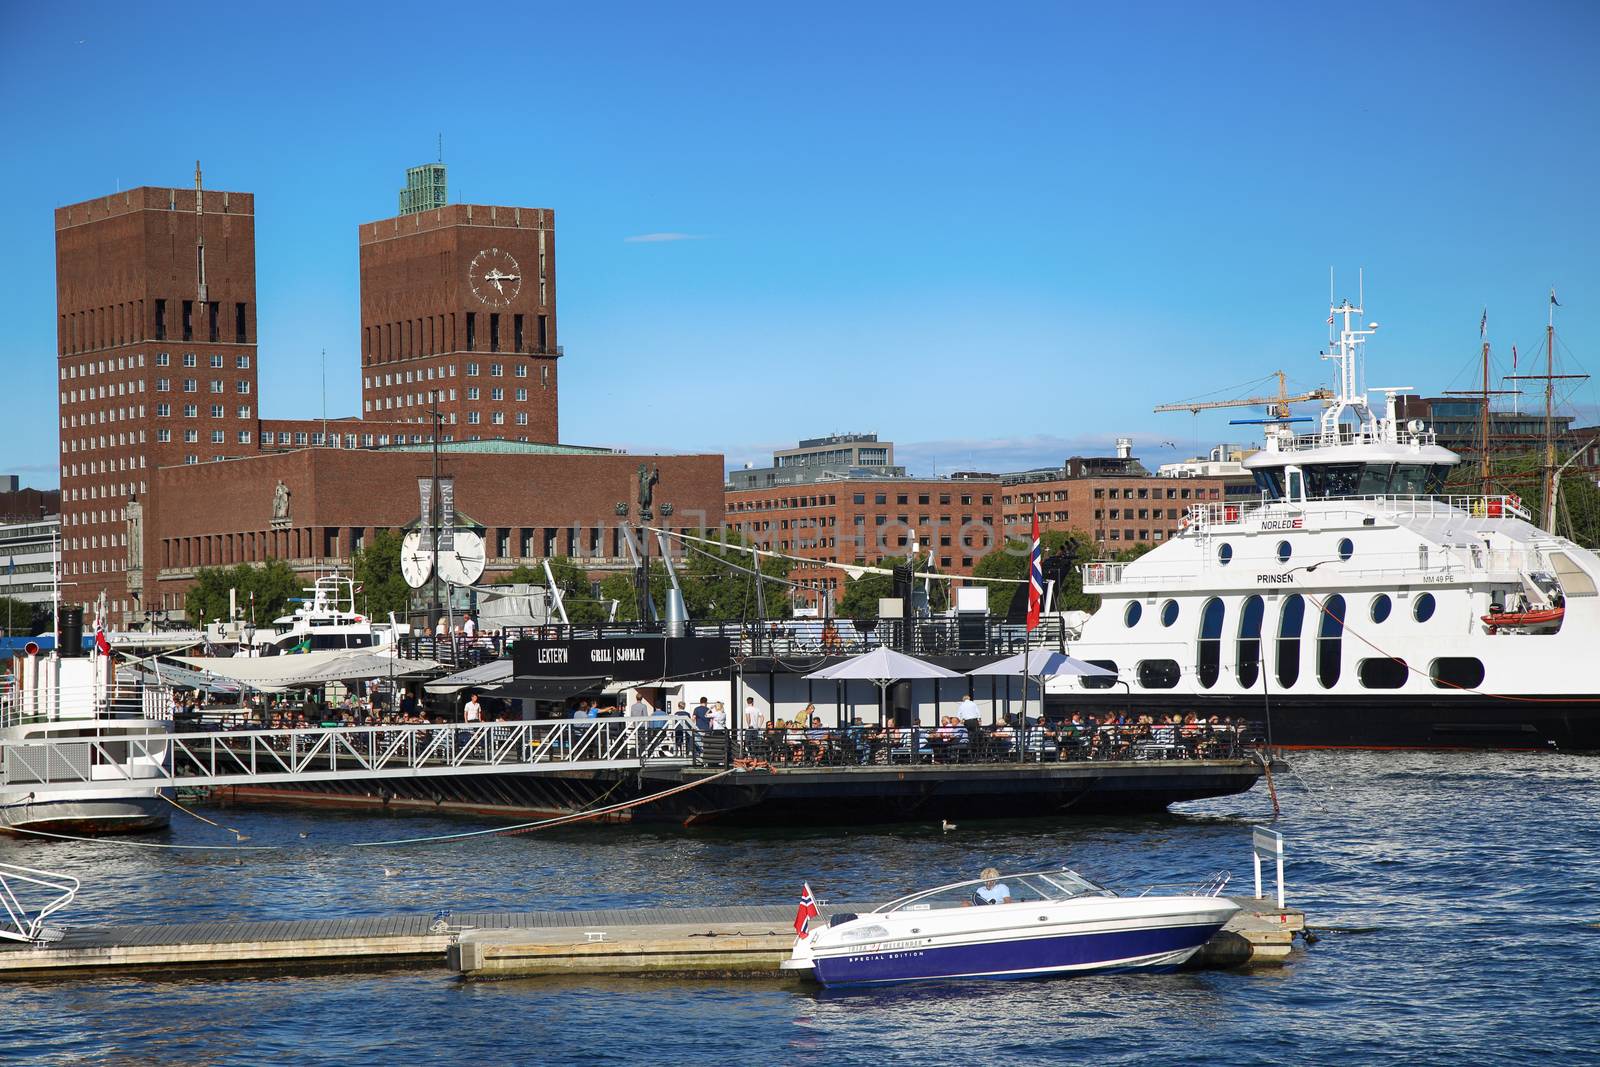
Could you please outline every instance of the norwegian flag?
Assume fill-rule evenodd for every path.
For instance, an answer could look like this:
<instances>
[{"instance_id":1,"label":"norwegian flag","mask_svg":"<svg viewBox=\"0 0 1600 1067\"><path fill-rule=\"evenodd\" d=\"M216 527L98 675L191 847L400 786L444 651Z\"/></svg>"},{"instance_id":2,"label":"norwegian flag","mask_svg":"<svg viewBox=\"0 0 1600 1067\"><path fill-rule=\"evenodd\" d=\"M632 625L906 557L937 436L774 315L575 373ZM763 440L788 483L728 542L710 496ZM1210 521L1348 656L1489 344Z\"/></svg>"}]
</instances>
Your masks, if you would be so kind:
<instances>
[{"instance_id":1,"label":"norwegian flag","mask_svg":"<svg viewBox=\"0 0 1600 1067\"><path fill-rule=\"evenodd\" d=\"M103 656L109 656L112 650L105 629L101 613L97 610L94 621L94 641L96 650Z\"/></svg>"},{"instance_id":2,"label":"norwegian flag","mask_svg":"<svg viewBox=\"0 0 1600 1067\"><path fill-rule=\"evenodd\" d=\"M812 892L808 883L804 883L802 893L794 922L794 927L798 937L806 937L810 922L820 916Z\"/></svg>"},{"instance_id":3,"label":"norwegian flag","mask_svg":"<svg viewBox=\"0 0 1600 1067\"><path fill-rule=\"evenodd\" d=\"M1029 561L1029 594L1026 630L1030 632L1039 626L1041 617L1043 594L1043 582L1040 531L1036 509L1032 518L1032 537Z\"/></svg>"}]
</instances>

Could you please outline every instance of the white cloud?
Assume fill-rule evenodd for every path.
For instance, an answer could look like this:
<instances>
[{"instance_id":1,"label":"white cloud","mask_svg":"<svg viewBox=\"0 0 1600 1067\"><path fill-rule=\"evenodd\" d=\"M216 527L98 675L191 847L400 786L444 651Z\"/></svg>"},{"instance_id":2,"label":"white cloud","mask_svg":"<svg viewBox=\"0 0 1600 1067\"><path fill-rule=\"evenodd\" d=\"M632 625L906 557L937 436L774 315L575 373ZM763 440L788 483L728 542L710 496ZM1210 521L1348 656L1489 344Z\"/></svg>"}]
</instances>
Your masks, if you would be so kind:
<instances>
[{"instance_id":1,"label":"white cloud","mask_svg":"<svg viewBox=\"0 0 1600 1067\"><path fill-rule=\"evenodd\" d=\"M704 235L693 234L678 232L656 232L629 236L624 238L624 243L656 243L701 240L705 239Z\"/></svg>"}]
</instances>

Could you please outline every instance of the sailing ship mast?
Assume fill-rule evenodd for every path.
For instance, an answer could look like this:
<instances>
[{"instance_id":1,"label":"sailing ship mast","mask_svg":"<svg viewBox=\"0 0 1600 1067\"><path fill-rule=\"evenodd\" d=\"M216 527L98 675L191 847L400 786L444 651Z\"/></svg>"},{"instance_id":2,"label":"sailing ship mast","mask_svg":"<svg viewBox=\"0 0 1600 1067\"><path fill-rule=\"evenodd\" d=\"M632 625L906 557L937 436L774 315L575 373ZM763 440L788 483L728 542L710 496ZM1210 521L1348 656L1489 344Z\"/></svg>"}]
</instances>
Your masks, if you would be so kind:
<instances>
[{"instance_id":1,"label":"sailing ship mast","mask_svg":"<svg viewBox=\"0 0 1600 1067\"><path fill-rule=\"evenodd\" d=\"M1558 379L1586 379L1586 374L1555 374L1553 358L1554 332L1554 310L1560 306L1553 288L1550 293L1546 337L1547 361L1546 372L1541 375L1511 375L1511 379L1544 381L1545 408L1543 433L1544 441L1544 455L1540 473L1543 498L1543 529L1555 534L1557 510L1557 488L1559 484L1559 467L1557 463L1556 438L1554 426L1554 381Z\"/></svg>"}]
</instances>

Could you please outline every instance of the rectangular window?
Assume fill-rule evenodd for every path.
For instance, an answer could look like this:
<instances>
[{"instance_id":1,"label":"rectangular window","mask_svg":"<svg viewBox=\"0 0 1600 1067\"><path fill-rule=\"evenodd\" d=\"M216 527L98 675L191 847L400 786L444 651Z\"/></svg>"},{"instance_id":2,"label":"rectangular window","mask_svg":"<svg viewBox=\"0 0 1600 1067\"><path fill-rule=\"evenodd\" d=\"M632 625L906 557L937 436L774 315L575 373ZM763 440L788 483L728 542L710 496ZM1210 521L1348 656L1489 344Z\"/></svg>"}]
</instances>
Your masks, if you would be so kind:
<instances>
[{"instance_id":1,"label":"rectangular window","mask_svg":"<svg viewBox=\"0 0 1600 1067\"><path fill-rule=\"evenodd\" d=\"M294 434L294 443L298 445L305 445L307 442L307 433L304 431L296 431Z\"/></svg>"},{"instance_id":2,"label":"rectangular window","mask_svg":"<svg viewBox=\"0 0 1600 1067\"><path fill-rule=\"evenodd\" d=\"M198 431L194 429L189 429L184 431L184 441L187 443L196 443L198 440Z\"/></svg>"},{"instance_id":3,"label":"rectangular window","mask_svg":"<svg viewBox=\"0 0 1600 1067\"><path fill-rule=\"evenodd\" d=\"M478 412L474 411L467 414L467 423L470 425L478 425L480 417Z\"/></svg>"},{"instance_id":4,"label":"rectangular window","mask_svg":"<svg viewBox=\"0 0 1600 1067\"><path fill-rule=\"evenodd\" d=\"M166 403L158 403L155 407L155 412L158 417L165 417L170 416L170 405Z\"/></svg>"},{"instance_id":5,"label":"rectangular window","mask_svg":"<svg viewBox=\"0 0 1600 1067\"><path fill-rule=\"evenodd\" d=\"M158 443L170 443L170 430L163 428L156 431L156 439Z\"/></svg>"},{"instance_id":6,"label":"rectangular window","mask_svg":"<svg viewBox=\"0 0 1600 1067\"><path fill-rule=\"evenodd\" d=\"M491 399L495 401L503 401L504 397L504 391L503 387L495 387L491 389Z\"/></svg>"},{"instance_id":7,"label":"rectangular window","mask_svg":"<svg viewBox=\"0 0 1600 1067\"><path fill-rule=\"evenodd\" d=\"M527 401L527 388L518 388L516 391L516 401Z\"/></svg>"},{"instance_id":8,"label":"rectangular window","mask_svg":"<svg viewBox=\"0 0 1600 1067\"><path fill-rule=\"evenodd\" d=\"M515 376L521 378L526 378L528 375L528 367L525 363L520 363L515 366L514 371Z\"/></svg>"},{"instance_id":9,"label":"rectangular window","mask_svg":"<svg viewBox=\"0 0 1600 1067\"><path fill-rule=\"evenodd\" d=\"M167 338L166 315L166 300L157 298L155 302L155 338L162 341ZM161 365L165 365L164 361Z\"/></svg>"},{"instance_id":10,"label":"rectangular window","mask_svg":"<svg viewBox=\"0 0 1600 1067\"><path fill-rule=\"evenodd\" d=\"M210 393L219 394L224 392L225 388L225 381L218 379L214 379L209 382Z\"/></svg>"},{"instance_id":11,"label":"rectangular window","mask_svg":"<svg viewBox=\"0 0 1600 1067\"><path fill-rule=\"evenodd\" d=\"M170 392L170 379L164 378L158 378L156 382L156 392Z\"/></svg>"},{"instance_id":12,"label":"rectangular window","mask_svg":"<svg viewBox=\"0 0 1600 1067\"><path fill-rule=\"evenodd\" d=\"M182 340L189 341L193 339L193 301L185 299L182 303Z\"/></svg>"},{"instance_id":13,"label":"rectangular window","mask_svg":"<svg viewBox=\"0 0 1600 1067\"><path fill-rule=\"evenodd\" d=\"M212 443L217 444L225 443L226 438L225 431L219 430L213 430L211 434L211 439Z\"/></svg>"},{"instance_id":14,"label":"rectangular window","mask_svg":"<svg viewBox=\"0 0 1600 1067\"><path fill-rule=\"evenodd\" d=\"M314 446L319 446L323 444L323 436L321 432L313 432L310 436L310 444Z\"/></svg>"},{"instance_id":15,"label":"rectangular window","mask_svg":"<svg viewBox=\"0 0 1600 1067\"><path fill-rule=\"evenodd\" d=\"M185 465L193 465L198 463L198 456L194 454L189 454L185 456Z\"/></svg>"},{"instance_id":16,"label":"rectangular window","mask_svg":"<svg viewBox=\"0 0 1600 1067\"><path fill-rule=\"evenodd\" d=\"M516 412L516 424L520 426L524 426L528 425L528 417L527 412L523 411Z\"/></svg>"},{"instance_id":17,"label":"rectangular window","mask_svg":"<svg viewBox=\"0 0 1600 1067\"><path fill-rule=\"evenodd\" d=\"M207 305L208 317L208 331L209 339L212 343L219 341L219 304L212 302Z\"/></svg>"},{"instance_id":18,"label":"rectangular window","mask_svg":"<svg viewBox=\"0 0 1600 1067\"><path fill-rule=\"evenodd\" d=\"M241 444L249 444L251 441L251 431L246 430L242 430L237 432L237 441Z\"/></svg>"},{"instance_id":19,"label":"rectangular window","mask_svg":"<svg viewBox=\"0 0 1600 1067\"><path fill-rule=\"evenodd\" d=\"M184 417L191 418L197 417L198 413L198 408L196 404L191 403L184 405Z\"/></svg>"},{"instance_id":20,"label":"rectangular window","mask_svg":"<svg viewBox=\"0 0 1600 1067\"><path fill-rule=\"evenodd\" d=\"M490 323L490 352L500 352L500 315L497 313L490 313L489 317Z\"/></svg>"},{"instance_id":21,"label":"rectangular window","mask_svg":"<svg viewBox=\"0 0 1600 1067\"><path fill-rule=\"evenodd\" d=\"M466 315L466 349L469 351L475 351L476 313L469 311Z\"/></svg>"},{"instance_id":22,"label":"rectangular window","mask_svg":"<svg viewBox=\"0 0 1600 1067\"><path fill-rule=\"evenodd\" d=\"M525 351L524 342L524 316L521 314L515 314L513 323L514 329L514 351L520 353Z\"/></svg>"},{"instance_id":23,"label":"rectangular window","mask_svg":"<svg viewBox=\"0 0 1600 1067\"><path fill-rule=\"evenodd\" d=\"M225 409L223 405L219 404L213 404L210 408L211 417L216 418L221 418L225 417Z\"/></svg>"},{"instance_id":24,"label":"rectangular window","mask_svg":"<svg viewBox=\"0 0 1600 1067\"><path fill-rule=\"evenodd\" d=\"M250 382L245 379L240 379L236 381L236 392L241 395L246 395L250 393Z\"/></svg>"},{"instance_id":25,"label":"rectangular window","mask_svg":"<svg viewBox=\"0 0 1600 1067\"><path fill-rule=\"evenodd\" d=\"M182 359L183 366L187 368L193 368L197 366L197 356L193 353L184 353Z\"/></svg>"},{"instance_id":26,"label":"rectangular window","mask_svg":"<svg viewBox=\"0 0 1600 1067\"><path fill-rule=\"evenodd\" d=\"M219 369L223 368L224 363L222 354L211 354L209 358L209 366L214 369Z\"/></svg>"},{"instance_id":27,"label":"rectangular window","mask_svg":"<svg viewBox=\"0 0 1600 1067\"><path fill-rule=\"evenodd\" d=\"M537 317L537 336L538 350L543 352L548 350L548 316L540 313Z\"/></svg>"},{"instance_id":28,"label":"rectangular window","mask_svg":"<svg viewBox=\"0 0 1600 1067\"><path fill-rule=\"evenodd\" d=\"M876 493L874 499L874 503L878 505L882 505L886 504L887 498L885 493Z\"/></svg>"},{"instance_id":29,"label":"rectangular window","mask_svg":"<svg viewBox=\"0 0 1600 1067\"><path fill-rule=\"evenodd\" d=\"M466 365L465 375L470 376L477 376L479 373L479 365L475 362L469 362Z\"/></svg>"},{"instance_id":30,"label":"rectangular window","mask_svg":"<svg viewBox=\"0 0 1600 1067\"><path fill-rule=\"evenodd\" d=\"M250 357L246 354L241 354L236 357L235 365L237 369L248 369L250 365Z\"/></svg>"},{"instance_id":31,"label":"rectangular window","mask_svg":"<svg viewBox=\"0 0 1600 1067\"><path fill-rule=\"evenodd\" d=\"M498 363L492 363L490 366L490 376L500 377L503 376L503 365Z\"/></svg>"},{"instance_id":32,"label":"rectangular window","mask_svg":"<svg viewBox=\"0 0 1600 1067\"><path fill-rule=\"evenodd\" d=\"M162 352L156 355L155 362L155 366L165 367L170 365L170 353Z\"/></svg>"},{"instance_id":33,"label":"rectangular window","mask_svg":"<svg viewBox=\"0 0 1600 1067\"><path fill-rule=\"evenodd\" d=\"M495 425L502 425L504 421L504 416L502 412L496 411L491 414L491 423Z\"/></svg>"},{"instance_id":34,"label":"rectangular window","mask_svg":"<svg viewBox=\"0 0 1600 1067\"><path fill-rule=\"evenodd\" d=\"M471 386L466 389L466 399L475 401L480 398L479 392L479 388L475 386Z\"/></svg>"}]
</instances>

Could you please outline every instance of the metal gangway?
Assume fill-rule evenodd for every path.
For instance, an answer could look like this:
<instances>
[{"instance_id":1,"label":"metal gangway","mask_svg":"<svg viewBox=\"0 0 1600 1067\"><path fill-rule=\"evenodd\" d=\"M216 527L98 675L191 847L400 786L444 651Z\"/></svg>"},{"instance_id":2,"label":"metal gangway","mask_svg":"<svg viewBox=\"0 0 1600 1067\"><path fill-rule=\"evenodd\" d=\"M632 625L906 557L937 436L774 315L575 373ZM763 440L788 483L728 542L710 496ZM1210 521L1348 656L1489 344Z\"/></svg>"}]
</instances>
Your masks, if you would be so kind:
<instances>
[{"instance_id":1,"label":"metal gangway","mask_svg":"<svg viewBox=\"0 0 1600 1067\"><path fill-rule=\"evenodd\" d=\"M340 780L372 780L500 773L545 774L692 764L697 746L691 723L635 718L242 730L202 732L127 734L0 742L0 795L39 789L85 794L126 792L128 787L157 788L260 785Z\"/></svg>"}]
</instances>

